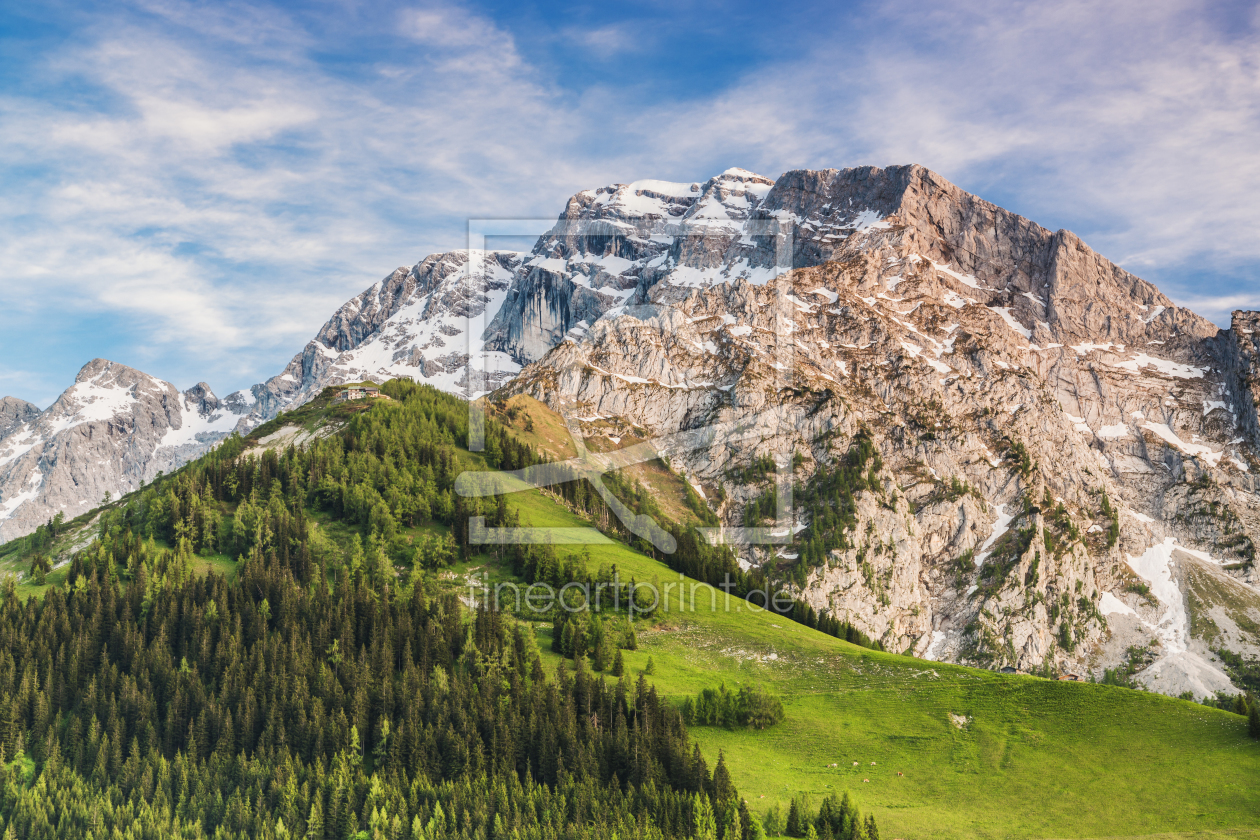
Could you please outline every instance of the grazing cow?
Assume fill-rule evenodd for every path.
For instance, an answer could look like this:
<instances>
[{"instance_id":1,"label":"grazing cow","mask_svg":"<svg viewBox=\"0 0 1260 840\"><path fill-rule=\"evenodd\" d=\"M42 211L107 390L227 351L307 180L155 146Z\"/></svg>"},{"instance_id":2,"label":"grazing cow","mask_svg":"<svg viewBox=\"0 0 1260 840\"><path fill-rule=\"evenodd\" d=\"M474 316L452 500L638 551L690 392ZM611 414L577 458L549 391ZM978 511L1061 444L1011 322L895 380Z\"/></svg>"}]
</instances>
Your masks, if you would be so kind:
<instances>
[{"instance_id":1,"label":"grazing cow","mask_svg":"<svg viewBox=\"0 0 1260 840\"><path fill-rule=\"evenodd\" d=\"M895 774L899 777L904 776L904 773L900 772L898 772Z\"/></svg>"},{"instance_id":2,"label":"grazing cow","mask_svg":"<svg viewBox=\"0 0 1260 840\"><path fill-rule=\"evenodd\" d=\"M872 761L871 764L871 766L876 766L876 762L874 761Z\"/></svg>"},{"instance_id":3,"label":"grazing cow","mask_svg":"<svg viewBox=\"0 0 1260 840\"><path fill-rule=\"evenodd\" d=\"M853 766L859 766L859 762L855 761L853 762Z\"/></svg>"},{"instance_id":4,"label":"grazing cow","mask_svg":"<svg viewBox=\"0 0 1260 840\"><path fill-rule=\"evenodd\" d=\"M869 779L864 779L863 782L865 783L869 782Z\"/></svg>"}]
</instances>

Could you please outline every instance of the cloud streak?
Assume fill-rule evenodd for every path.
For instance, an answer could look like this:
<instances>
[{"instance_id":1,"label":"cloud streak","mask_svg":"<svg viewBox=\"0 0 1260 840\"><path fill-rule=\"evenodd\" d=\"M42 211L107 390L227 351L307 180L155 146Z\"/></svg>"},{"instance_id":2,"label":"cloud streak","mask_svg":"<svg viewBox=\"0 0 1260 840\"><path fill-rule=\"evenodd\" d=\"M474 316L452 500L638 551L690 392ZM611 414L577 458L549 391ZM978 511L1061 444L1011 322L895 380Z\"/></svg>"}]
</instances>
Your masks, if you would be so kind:
<instances>
[{"instance_id":1,"label":"cloud streak","mask_svg":"<svg viewBox=\"0 0 1260 840\"><path fill-rule=\"evenodd\" d=\"M676 44L633 34L654 31L652 20L565 22L527 51L508 26L466 7L428 4L299 15L265 4L202 5L151 0L114 13L72 15L63 48L41 52L20 69L28 84L0 95L0 181L9 200L0 210L0 302L19 329L0 344L9 368L44 372L36 395L47 402L73 374L35 357L49 341L80 347L85 362L102 343L182 386L206 378L223 392L273 374L341 302L401 264L462 244L467 217L555 215L576 190L641 177L700 179L736 164L774 176L789 168L920 162L967 188L1051 227L1069 226L1102 252L1149 278L1219 322L1229 301L1249 301L1257 260L1260 195L1260 84L1255 13L1178 3L880 4L834 14L821 7L799 50L746 49L743 34L714 26L702 35L744 51L701 96L653 96L652 62ZM586 81L584 62L633 53L644 69L618 83ZM115 316L108 336L85 334L104 312ZM532 60L544 40L557 54L542 64Z\"/></svg>"}]
</instances>

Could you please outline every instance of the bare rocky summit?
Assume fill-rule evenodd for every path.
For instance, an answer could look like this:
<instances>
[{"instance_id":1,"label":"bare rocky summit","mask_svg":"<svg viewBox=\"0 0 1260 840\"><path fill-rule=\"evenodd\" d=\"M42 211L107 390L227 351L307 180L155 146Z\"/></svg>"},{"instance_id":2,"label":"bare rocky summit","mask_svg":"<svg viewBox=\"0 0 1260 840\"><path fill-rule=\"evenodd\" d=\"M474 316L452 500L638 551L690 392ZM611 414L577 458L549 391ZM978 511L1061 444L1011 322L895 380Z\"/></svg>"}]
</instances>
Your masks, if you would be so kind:
<instances>
[{"instance_id":1,"label":"bare rocky summit","mask_svg":"<svg viewBox=\"0 0 1260 840\"><path fill-rule=\"evenodd\" d=\"M481 268L476 277L468 278L466 250L431 255L409 269L402 267L342 306L280 374L252 388L254 406L245 425L259 425L285 408L303 404L318 395L325 387L366 380L381 381L405 375L451 392L467 394L467 363L470 352L487 359L487 390L509 380L519 372L521 366L503 353L485 353L481 335L469 336L467 326L470 318L492 319L508 293L521 263L521 255L511 252L487 252L480 255Z\"/></svg>"},{"instance_id":2,"label":"bare rocky summit","mask_svg":"<svg viewBox=\"0 0 1260 840\"><path fill-rule=\"evenodd\" d=\"M7 397L0 398L0 439L13 429L32 420L39 415L40 409L33 404L13 397Z\"/></svg>"}]
</instances>

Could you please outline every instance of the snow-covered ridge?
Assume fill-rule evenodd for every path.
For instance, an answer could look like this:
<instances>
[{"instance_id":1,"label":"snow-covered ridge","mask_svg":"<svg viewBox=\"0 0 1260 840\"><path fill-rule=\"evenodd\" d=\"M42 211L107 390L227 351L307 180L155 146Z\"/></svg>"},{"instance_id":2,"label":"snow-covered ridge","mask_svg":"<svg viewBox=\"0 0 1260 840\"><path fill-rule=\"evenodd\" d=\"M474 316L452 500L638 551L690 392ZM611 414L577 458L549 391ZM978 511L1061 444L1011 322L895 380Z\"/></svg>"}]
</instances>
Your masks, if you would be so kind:
<instances>
[{"instance_id":1,"label":"snow-covered ridge","mask_svg":"<svg viewBox=\"0 0 1260 840\"><path fill-rule=\"evenodd\" d=\"M71 518L98 504L106 491L115 497L140 485L161 470L169 470L206 451L236 428L253 403L239 393L220 401L204 382L182 393L170 384L128 367L98 358L83 368L72 385L44 412L25 412L26 419L0 436L0 540L25 533L60 512Z\"/></svg>"}]
</instances>

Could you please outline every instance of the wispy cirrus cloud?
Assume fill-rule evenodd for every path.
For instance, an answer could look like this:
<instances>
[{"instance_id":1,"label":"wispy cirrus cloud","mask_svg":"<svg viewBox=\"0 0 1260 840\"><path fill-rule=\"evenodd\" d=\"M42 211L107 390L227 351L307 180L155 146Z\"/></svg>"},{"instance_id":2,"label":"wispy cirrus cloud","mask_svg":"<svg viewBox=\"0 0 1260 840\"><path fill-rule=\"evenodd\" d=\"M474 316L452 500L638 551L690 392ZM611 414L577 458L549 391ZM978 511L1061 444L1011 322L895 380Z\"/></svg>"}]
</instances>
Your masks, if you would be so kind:
<instances>
[{"instance_id":1,"label":"wispy cirrus cloud","mask_svg":"<svg viewBox=\"0 0 1260 840\"><path fill-rule=\"evenodd\" d=\"M271 52L285 32L279 22L265 44L237 37L235 27L211 27L231 45L188 38L179 29L199 23L186 7L167 3L157 10L180 24L175 31L138 20L97 24L84 34L82 48L50 58L37 69L52 95L0 97L6 184L8 234L0 233L0 301L12 311L35 311L63 322L101 310L118 313L135 339L128 362L164 362L166 377L221 376L263 378L284 354L292 353L350 292L430 249L457 245L461 205L489 213L533 210L522 188L546 155L538 143L523 149L510 125L542 137L558 129L547 92L512 54L511 37L479 17L449 9L402 12L398 17L411 44L442 43L426 59L365 81L333 75L298 51ZM95 104L61 97L56 93L77 85L90 87ZM296 31L290 41L301 43L308 35Z\"/></svg>"},{"instance_id":2,"label":"wispy cirrus cloud","mask_svg":"<svg viewBox=\"0 0 1260 840\"><path fill-rule=\"evenodd\" d=\"M916 162L1050 227L1071 227L1098 249L1220 320L1229 300L1251 301L1260 195L1260 93L1256 10L1179 3L899 3L766 11L751 5L725 17L701 5L576 21L564 14L520 37L503 15L453 3L292 9L263 2L218 4L147 0L105 11L70 5L56 49L18 51L17 84L0 93L0 333L0 351L12 368L44 372L44 385L31 392L46 402L69 381L68 358L110 353L184 386L198 379L237 388L274 373L336 306L394 267L463 243L463 221L471 216L553 215L576 190L642 176L697 180L736 164L774 176L789 168ZM690 64L677 58L687 49L703 57Z\"/></svg>"},{"instance_id":3,"label":"wispy cirrus cloud","mask_svg":"<svg viewBox=\"0 0 1260 840\"><path fill-rule=\"evenodd\" d=\"M866 146L914 158L929 158L957 178L1000 187L1008 195L1020 195L1028 210L1089 227L1095 245L1134 268L1146 268L1206 257L1222 267L1255 255L1252 233L1260 222L1260 203L1253 198L1260 183L1260 158L1253 139L1260 134L1260 41L1255 8L1246 17L1213 15L1205 4L1180 2L1099 4L976 3L974 15L958 18L939 5L924 18L922 4L894 6L894 19L912 27L917 19L925 22L912 48L873 62L877 88L896 94L901 119L888 120L877 96L865 98L858 123Z\"/></svg>"},{"instance_id":4,"label":"wispy cirrus cloud","mask_svg":"<svg viewBox=\"0 0 1260 840\"><path fill-rule=\"evenodd\" d=\"M1255 7L1206 6L1195 3L1002 3L891 3L872 9L860 44L821 42L799 57L757 70L709 101L674 105L668 123L674 154L700 158L716 139L750 168L771 172L788 168L919 162L970 190L1052 228L1070 227L1102 253L1157 282L1183 304L1207 306L1202 285L1213 286L1211 301L1245 300L1260 281L1257 265L1260 203L1260 14ZM663 123L660 112L642 115L640 132ZM1227 325L1229 312L1208 306L1203 313Z\"/></svg>"}]
</instances>

